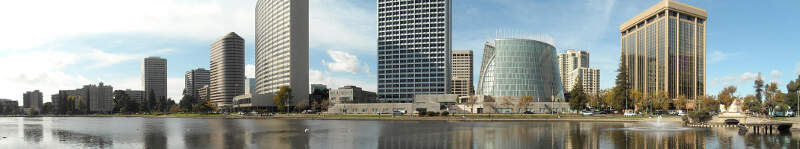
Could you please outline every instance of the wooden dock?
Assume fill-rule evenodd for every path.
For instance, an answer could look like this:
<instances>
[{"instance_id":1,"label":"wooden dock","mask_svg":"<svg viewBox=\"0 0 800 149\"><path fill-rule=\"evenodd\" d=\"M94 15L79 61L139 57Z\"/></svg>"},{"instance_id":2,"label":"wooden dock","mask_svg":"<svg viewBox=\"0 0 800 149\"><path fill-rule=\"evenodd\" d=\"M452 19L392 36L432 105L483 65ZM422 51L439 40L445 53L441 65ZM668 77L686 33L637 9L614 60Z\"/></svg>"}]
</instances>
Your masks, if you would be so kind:
<instances>
[{"instance_id":1,"label":"wooden dock","mask_svg":"<svg viewBox=\"0 0 800 149\"><path fill-rule=\"evenodd\" d=\"M789 132L792 126L792 123L782 122L762 122L760 123L742 123L737 126L741 129L739 130L750 131L756 133L773 134L774 132L778 133L783 132Z\"/></svg>"}]
</instances>

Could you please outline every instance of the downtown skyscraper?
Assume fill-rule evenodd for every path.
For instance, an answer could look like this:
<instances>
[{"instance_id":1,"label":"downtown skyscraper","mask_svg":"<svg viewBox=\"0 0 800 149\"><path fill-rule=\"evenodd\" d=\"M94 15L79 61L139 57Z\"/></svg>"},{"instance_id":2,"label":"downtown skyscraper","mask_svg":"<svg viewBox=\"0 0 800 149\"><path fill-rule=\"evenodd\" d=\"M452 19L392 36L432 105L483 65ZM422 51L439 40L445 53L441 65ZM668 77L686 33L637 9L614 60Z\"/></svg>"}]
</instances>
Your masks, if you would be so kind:
<instances>
[{"instance_id":1,"label":"downtown skyscraper","mask_svg":"<svg viewBox=\"0 0 800 149\"><path fill-rule=\"evenodd\" d=\"M244 84L245 74L245 61L244 55L245 40L232 31L210 45L210 82L209 87L210 101L220 108L230 108L232 105L233 98L244 93L245 83Z\"/></svg>"},{"instance_id":2,"label":"downtown skyscraper","mask_svg":"<svg viewBox=\"0 0 800 149\"><path fill-rule=\"evenodd\" d=\"M689 5L669 0L664 0L625 22L619 28L621 36L621 61L625 68L628 75L630 87L647 95L666 90L670 98L675 98L682 96L692 99L705 94L706 62L706 44L705 39L707 14L705 10Z\"/></svg>"},{"instance_id":3,"label":"downtown skyscraper","mask_svg":"<svg viewBox=\"0 0 800 149\"><path fill-rule=\"evenodd\" d=\"M308 99L309 74L309 38L309 29L308 25L309 15L309 5L308 0L258 0L256 6L255 23L255 75L256 85L254 94L264 95L277 93L280 87L287 86L292 90L292 99L287 103L282 103L292 105L299 101ZM257 96L252 100L263 100L269 106L276 106L272 99L261 99ZM273 98L268 95L263 98Z\"/></svg>"},{"instance_id":4,"label":"downtown skyscraper","mask_svg":"<svg viewBox=\"0 0 800 149\"><path fill-rule=\"evenodd\" d=\"M145 92L145 99L149 100L151 93L155 95L156 100L163 98L166 99L167 95L167 60L159 57L148 57L143 60L142 69L142 85Z\"/></svg>"},{"instance_id":5,"label":"downtown skyscraper","mask_svg":"<svg viewBox=\"0 0 800 149\"><path fill-rule=\"evenodd\" d=\"M378 100L382 102L410 102L415 94L446 94L451 92L451 25L451 0L378 0L378 45Z\"/></svg>"},{"instance_id":6,"label":"downtown skyscraper","mask_svg":"<svg viewBox=\"0 0 800 149\"><path fill-rule=\"evenodd\" d=\"M472 50L454 50L452 53L451 68L452 66L452 80L451 84L452 86L452 94L456 94L460 97L468 96L474 94L473 76L474 56Z\"/></svg>"},{"instance_id":7,"label":"downtown skyscraper","mask_svg":"<svg viewBox=\"0 0 800 149\"><path fill-rule=\"evenodd\" d=\"M192 96L197 97L198 93L196 91L206 85L210 85L210 71L202 68L198 68L196 69L190 70L185 73L185 84L184 93L183 91L184 96Z\"/></svg>"}]
</instances>

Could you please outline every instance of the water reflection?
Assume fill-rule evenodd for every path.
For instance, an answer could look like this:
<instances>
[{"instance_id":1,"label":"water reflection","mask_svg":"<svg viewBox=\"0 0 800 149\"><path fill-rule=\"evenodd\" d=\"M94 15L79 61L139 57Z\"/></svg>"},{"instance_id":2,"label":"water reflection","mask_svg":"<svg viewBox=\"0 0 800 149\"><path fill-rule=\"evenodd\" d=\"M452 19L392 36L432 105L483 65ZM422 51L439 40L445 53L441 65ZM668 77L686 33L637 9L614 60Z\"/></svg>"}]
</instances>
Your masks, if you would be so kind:
<instances>
[{"instance_id":1,"label":"water reflection","mask_svg":"<svg viewBox=\"0 0 800 149\"><path fill-rule=\"evenodd\" d=\"M590 122L474 122L444 121L357 121L335 120L271 120L160 118L0 118L0 136L9 137L0 141L0 146L14 148L217 148L587 148L591 149L602 148L798 148L800 144L800 135L792 135L797 133L789 133L769 135L752 133L741 133L735 128L704 128L680 129L680 131L639 131L628 129L643 127L638 123ZM304 129L310 129L309 133L305 133Z\"/></svg>"}]
</instances>

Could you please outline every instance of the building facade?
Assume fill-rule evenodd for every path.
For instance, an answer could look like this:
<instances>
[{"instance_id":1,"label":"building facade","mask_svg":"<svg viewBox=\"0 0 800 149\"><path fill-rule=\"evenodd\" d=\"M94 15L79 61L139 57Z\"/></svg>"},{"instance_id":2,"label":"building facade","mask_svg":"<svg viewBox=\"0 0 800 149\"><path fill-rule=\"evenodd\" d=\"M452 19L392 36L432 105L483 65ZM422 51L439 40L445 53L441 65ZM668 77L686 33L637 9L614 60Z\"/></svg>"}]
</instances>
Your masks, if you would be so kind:
<instances>
[{"instance_id":1,"label":"building facade","mask_svg":"<svg viewBox=\"0 0 800 149\"><path fill-rule=\"evenodd\" d=\"M129 97L129 99L138 103L142 103L145 99L146 95L144 91L142 90L135 90L128 89L124 90L119 90L122 91Z\"/></svg>"},{"instance_id":2,"label":"building facade","mask_svg":"<svg viewBox=\"0 0 800 149\"><path fill-rule=\"evenodd\" d=\"M497 38L493 44L487 43L484 50L483 60L481 65L478 88L477 94L488 96L532 96L535 101L562 101L564 98L560 77L556 60L556 50L552 43L548 43L537 40L514 38Z\"/></svg>"},{"instance_id":3,"label":"building facade","mask_svg":"<svg viewBox=\"0 0 800 149\"><path fill-rule=\"evenodd\" d=\"M595 68L591 68L581 67L574 70L567 74L570 74L566 80L568 80L565 85L566 91L564 92L569 92L578 85L580 85L585 93L592 95L597 95L599 88L599 83L600 73L599 69Z\"/></svg>"},{"instance_id":4,"label":"building facade","mask_svg":"<svg viewBox=\"0 0 800 149\"><path fill-rule=\"evenodd\" d=\"M383 102L411 102L414 94L446 94L451 92L451 63L451 7L451 0L378 0L378 36L378 99Z\"/></svg>"},{"instance_id":5,"label":"building facade","mask_svg":"<svg viewBox=\"0 0 800 149\"><path fill-rule=\"evenodd\" d=\"M37 110L37 112L41 108L43 100L43 95L39 90L35 90L33 91L29 91L24 93L23 96L23 108L31 108Z\"/></svg>"},{"instance_id":6,"label":"building facade","mask_svg":"<svg viewBox=\"0 0 800 149\"><path fill-rule=\"evenodd\" d=\"M231 107L233 99L236 96L244 94L245 90L245 79L244 48L245 40L234 32L230 32L210 45L210 82L209 86L211 103L220 108L227 108Z\"/></svg>"},{"instance_id":7,"label":"building facade","mask_svg":"<svg viewBox=\"0 0 800 149\"><path fill-rule=\"evenodd\" d=\"M167 60L159 57L148 57L143 60L142 83L143 88L146 93L146 97L149 100L151 92L154 94L156 99L160 99L162 98L166 99L167 95Z\"/></svg>"},{"instance_id":8,"label":"building facade","mask_svg":"<svg viewBox=\"0 0 800 149\"><path fill-rule=\"evenodd\" d=\"M210 84L210 71L203 68L199 68L191 70L190 70L186 72L185 77L185 86L183 95L186 96L192 96L196 97L198 89L206 85Z\"/></svg>"},{"instance_id":9,"label":"building facade","mask_svg":"<svg viewBox=\"0 0 800 149\"><path fill-rule=\"evenodd\" d=\"M681 95L693 100L697 95L704 95L705 91L706 65L706 44L705 39L707 14L705 10L670 0L664 0L625 22L619 28L621 36L621 63L625 66L631 88L646 94L652 94L658 91L666 91L670 98L676 98Z\"/></svg>"},{"instance_id":10,"label":"building facade","mask_svg":"<svg viewBox=\"0 0 800 149\"><path fill-rule=\"evenodd\" d=\"M573 82L569 80L571 75L570 73L574 70L580 68L589 68L589 51L579 50L570 49L563 53L558 54L558 58L559 74L562 79L562 83L565 87L565 92L569 92L572 89L569 82Z\"/></svg>"},{"instance_id":11,"label":"building facade","mask_svg":"<svg viewBox=\"0 0 800 149\"><path fill-rule=\"evenodd\" d=\"M452 94L456 94L461 97L468 96L474 94L473 75L473 59L474 59L472 50L454 50L452 53L452 58L451 62L452 70L451 69L452 77L451 81L452 87Z\"/></svg>"},{"instance_id":12,"label":"building facade","mask_svg":"<svg viewBox=\"0 0 800 149\"><path fill-rule=\"evenodd\" d=\"M96 85L92 84L88 85L84 85L82 90L84 91L87 96L83 97L88 101L88 107L90 112L97 113L108 113L112 111L114 106L113 99L113 87L111 86L105 85L101 82Z\"/></svg>"},{"instance_id":13,"label":"building facade","mask_svg":"<svg viewBox=\"0 0 800 149\"><path fill-rule=\"evenodd\" d=\"M256 40L255 49L255 68L256 86L255 90L256 94L276 94L281 86L289 86L293 91L290 106L299 101L308 99L308 73L309 67L308 38L309 34L308 22L309 18L308 7L309 7L308 0L258 0L256 6L256 15L255 36ZM254 100L264 100L269 106L275 106L274 102L269 99L261 99L254 95Z\"/></svg>"},{"instance_id":14,"label":"building facade","mask_svg":"<svg viewBox=\"0 0 800 149\"><path fill-rule=\"evenodd\" d=\"M335 103L367 103L376 102L377 95L376 93L362 90L362 88L354 86L345 86L337 89L329 90L329 98L330 102Z\"/></svg>"},{"instance_id":15,"label":"building facade","mask_svg":"<svg viewBox=\"0 0 800 149\"><path fill-rule=\"evenodd\" d=\"M205 85L207 86L204 86L199 89L198 90L198 99L203 102L206 102L210 100L210 89L209 85Z\"/></svg>"}]
</instances>

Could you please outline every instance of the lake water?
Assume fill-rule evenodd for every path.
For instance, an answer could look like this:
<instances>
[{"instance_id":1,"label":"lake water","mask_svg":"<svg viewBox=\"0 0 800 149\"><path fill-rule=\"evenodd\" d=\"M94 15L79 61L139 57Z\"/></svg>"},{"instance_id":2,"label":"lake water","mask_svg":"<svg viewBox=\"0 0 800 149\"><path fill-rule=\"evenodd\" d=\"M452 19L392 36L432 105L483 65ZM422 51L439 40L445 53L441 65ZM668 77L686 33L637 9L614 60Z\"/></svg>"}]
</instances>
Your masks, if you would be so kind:
<instances>
[{"instance_id":1,"label":"lake water","mask_svg":"<svg viewBox=\"0 0 800 149\"><path fill-rule=\"evenodd\" d=\"M525 121L489 122L439 121L373 121L351 120L280 120L172 118L83 117L48 117L40 118L0 117L0 148L193 148L342 148L346 149L355 148L796 148L800 147L800 133L766 135L749 133L741 134L734 128L682 128L673 123L654 128L652 122L545 122ZM305 128L311 131L305 133Z\"/></svg>"}]
</instances>

